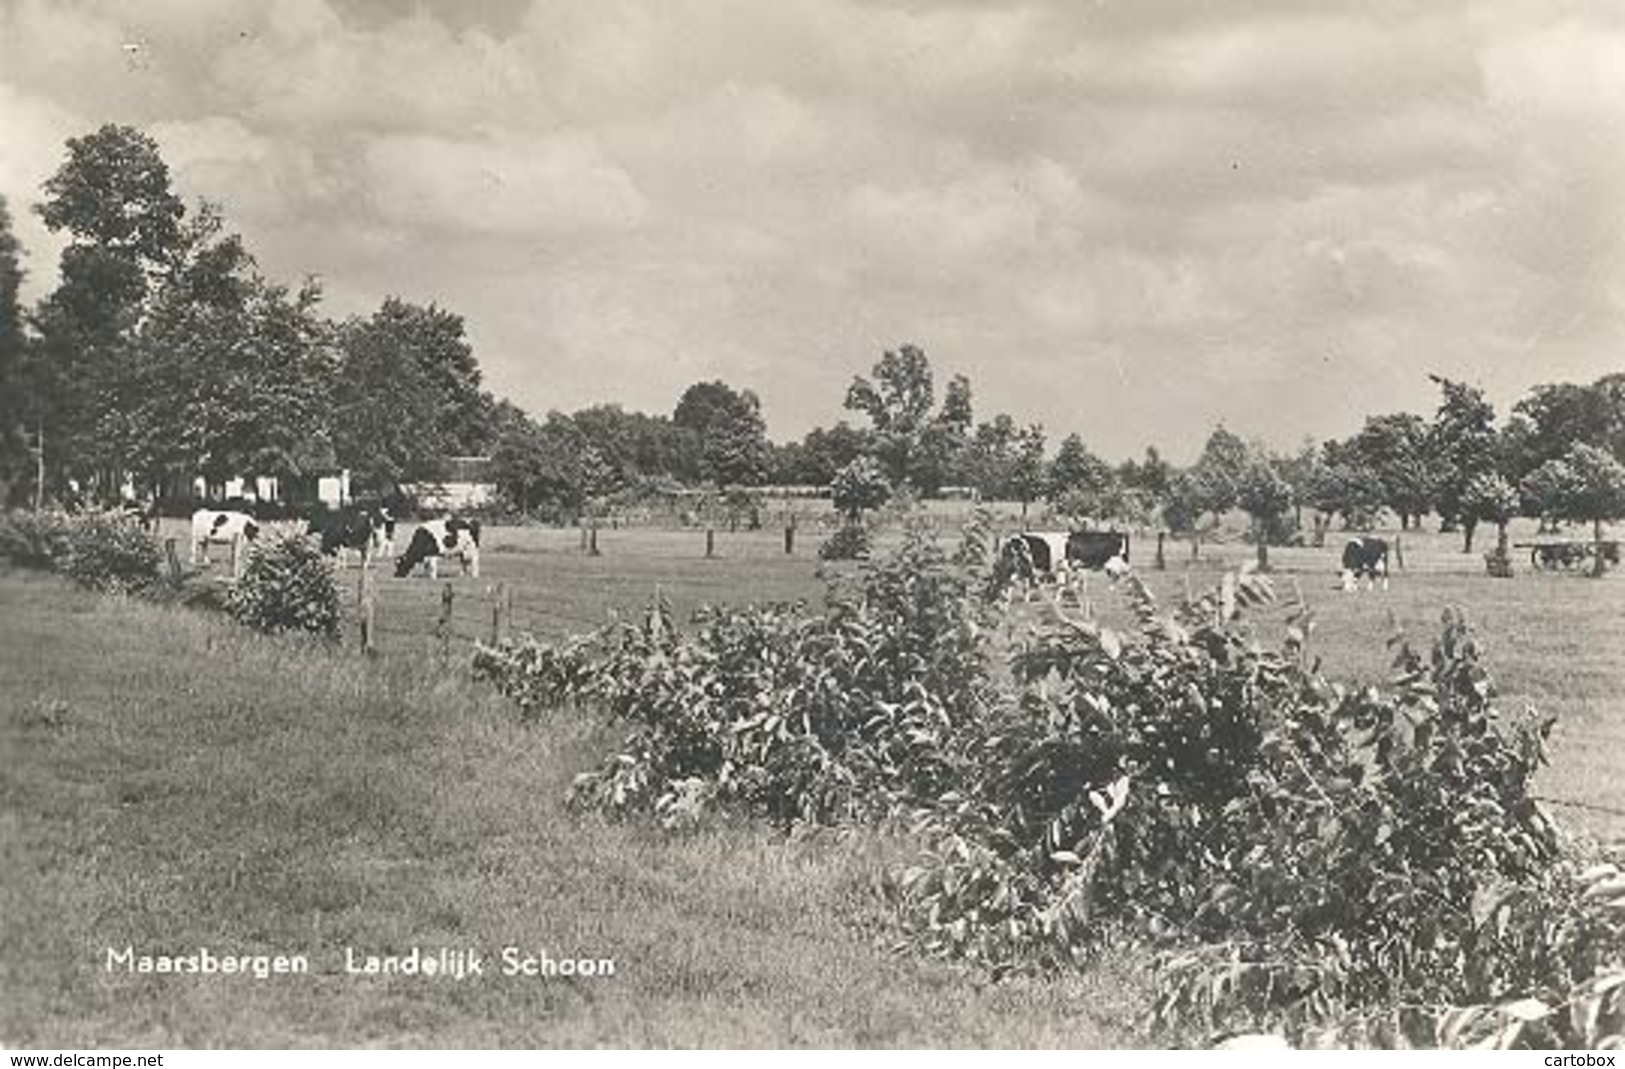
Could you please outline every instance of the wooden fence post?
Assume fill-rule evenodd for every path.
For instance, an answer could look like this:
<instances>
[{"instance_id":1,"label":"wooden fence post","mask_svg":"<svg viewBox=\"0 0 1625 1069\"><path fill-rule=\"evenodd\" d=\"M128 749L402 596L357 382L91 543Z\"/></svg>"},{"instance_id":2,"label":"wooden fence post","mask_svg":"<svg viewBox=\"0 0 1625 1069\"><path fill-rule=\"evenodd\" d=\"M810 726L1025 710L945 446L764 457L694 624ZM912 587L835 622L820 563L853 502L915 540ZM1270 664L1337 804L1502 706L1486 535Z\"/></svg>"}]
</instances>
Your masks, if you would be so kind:
<instances>
[{"instance_id":1,"label":"wooden fence post","mask_svg":"<svg viewBox=\"0 0 1625 1069\"><path fill-rule=\"evenodd\" d=\"M708 527L706 533L706 550L705 555L707 559L711 559L715 557L715 532L714 528Z\"/></svg>"},{"instance_id":2,"label":"wooden fence post","mask_svg":"<svg viewBox=\"0 0 1625 1069\"><path fill-rule=\"evenodd\" d=\"M589 545L588 542L588 528L586 524L580 525L580 550L584 553L588 552Z\"/></svg>"},{"instance_id":3,"label":"wooden fence post","mask_svg":"<svg viewBox=\"0 0 1625 1069\"><path fill-rule=\"evenodd\" d=\"M1405 569L1402 541L1400 535L1396 534L1395 538L1394 547L1396 563L1401 570Z\"/></svg>"},{"instance_id":4,"label":"wooden fence post","mask_svg":"<svg viewBox=\"0 0 1625 1069\"><path fill-rule=\"evenodd\" d=\"M244 539L240 535L233 538L230 543L231 549L230 564L231 576L234 581L240 579L242 575L243 559L242 543Z\"/></svg>"},{"instance_id":5,"label":"wooden fence post","mask_svg":"<svg viewBox=\"0 0 1625 1069\"><path fill-rule=\"evenodd\" d=\"M492 590L493 596L491 626L491 645L498 645L507 638L512 608L512 594L506 583L498 582Z\"/></svg>"},{"instance_id":6,"label":"wooden fence post","mask_svg":"<svg viewBox=\"0 0 1625 1069\"><path fill-rule=\"evenodd\" d=\"M595 557L601 555L598 545L598 529L595 522L589 529L588 554Z\"/></svg>"},{"instance_id":7,"label":"wooden fence post","mask_svg":"<svg viewBox=\"0 0 1625 1069\"><path fill-rule=\"evenodd\" d=\"M173 537L165 538L165 556L170 580L175 583L180 580L182 571L177 549L177 539Z\"/></svg>"},{"instance_id":8,"label":"wooden fence post","mask_svg":"<svg viewBox=\"0 0 1625 1069\"><path fill-rule=\"evenodd\" d=\"M1155 570L1166 570L1166 564L1164 552L1164 545L1166 532L1159 530L1157 534L1157 544L1155 562Z\"/></svg>"},{"instance_id":9,"label":"wooden fence post","mask_svg":"<svg viewBox=\"0 0 1625 1069\"><path fill-rule=\"evenodd\" d=\"M795 527L793 515L785 526L783 540L784 551L785 555L793 555L794 549Z\"/></svg>"},{"instance_id":10,"label":"wooden fence post","mask_svg":"<svg viewBox=\"0 0 1625 1069\"><path fill-rule=\"evenodd\" d=\"M364 654L375 654L377 650L375 619L376 600L372 575L369 570L362 569L358 577L357 589L361 648Z\"/></svg>"},{"instance_id":11,"label":"wooden fence post","mask_svg":"<svg viewBox=\"0 0 1625 1069\"><path fill-rule=\"evenodd\" d=\"M446 582L442 591L440 615L437 626L437 636L440 640L442 656L449 657L451 636L451 626L454 598L454 589L452 583Z\"/></svg>"}]
</instances>

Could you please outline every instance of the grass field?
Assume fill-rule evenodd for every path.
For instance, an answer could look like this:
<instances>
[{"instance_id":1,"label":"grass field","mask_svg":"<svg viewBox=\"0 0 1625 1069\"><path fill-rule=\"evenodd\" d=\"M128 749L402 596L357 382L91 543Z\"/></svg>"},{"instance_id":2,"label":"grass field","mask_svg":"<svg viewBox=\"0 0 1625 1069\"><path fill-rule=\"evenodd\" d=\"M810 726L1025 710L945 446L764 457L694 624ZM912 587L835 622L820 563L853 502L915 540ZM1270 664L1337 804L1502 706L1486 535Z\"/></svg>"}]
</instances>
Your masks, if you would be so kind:
<instances>
[{"instance_id":1,"label":"grass field","mask_svg":"<svg viewBox=\"0 0 1625 1069\"><path fill-rule=\"evenodd\" d=\"M1023 982L987 986L963 972L885 952L866 883L885 844L860 837L790 844L748 827L677 839L566 815L559 804L571 776L595 762L606 741L573 717L522 730L500 702L429 663L259 639L222 619L84 595L49 577L0 575L0 1043L13 1047L365 1045L441 1046L1115 1045L1134 1041L1128 1024L1140 1006L1126 969L1052 985ZM345 976L345 945L365 954L451 946L614 959L615 977L573 981L494 976L465 981ZM308 954L313 974L269 978L129 975L104 971L107 947L150 953Z\"/></svg>"},{"instance_id":2,"label":"grass field","mask_svg":"<svg viewBox=\"0 0 1625 1069\"><path fill-rule=\"evenodd\" d=\"M1486 576L1481 553L1493 545L1494 529L1483 529L1473 554L1462 554L1459 534L1383 531L1401 544L1405 563L1386 592L1343 593L1334 588L1339 539L1333 531L1327 548L1275 548L1270 554L1281 597L1302 596L1314 609L1318 620L1311 647L1333 678L1375 682L1388 676L1390 617L1421 644L1429 641L1446 604L1466 609L1509 707L1529 703L1558 714L1553 764L1541 786L1567 819L1599 835L1625 837L1625 573L1617 570L1599 582L1579 573L1532 571L1527 555L1514 550L1515 577L1497 581ZM600 557L584 555L577 530L499 527L485 532L481 579L398 580L379 572L377 626L383 656L416 660L440 656L444 644L435 636L446 582L454 589L450 655L460 658L476 638L491 638L497 584L505 584L513 601L513 628L552 638L598 626L613 613L638 613L658 592L668 596L682 619L702 604L823 599L826 584L817 576L817 530L804 524L793 556L783 555L781 531L717 532L717 558L706 560L703 530L600 530ZM1159 598L1171 603L1252 559L1254 548L1239 541L1203 543L1199 560L1191 561L1188 542L1168 542L1165 572L1153 569L1154 539L1139 539L1133 549L1136 566ZM1104 621L1127 625L1129 618L1120 599L1095 576L1089 600ZM1511 531L1514 542L1534 538L1533 522L1520 522ZM1265 637L1280 634L1266 613L1259 625ZM952 538L956 516L940 517L945 536Z\"/></svg>"},{"instance_id":3,"label":"grass field","mask_svg":"<svg viewBox=\"0 0 1625 1069\"><path fill-rule=\"evenodd\" d=\"M469 642L488 633L496 583L513 592L515 626L553 635L585 629L664 592L683 615L705 601L821 599L810 530L787 558L776 532L718 534L719 559L704 559L704 532L602 531L599 558L581 554L575 531L496 529L487 533L481 580L455 578L452 663L442 663L434 629L444 583L379 579L381 657L367 662L353 652L258 639L217 619L80 594L47 577L0 575L0 821L0 1040L12 1045L400 1044L405 1045L1112 1045L1136 1040L1127 1023L1143 1006L1135 970L1120 963L1063 984L1007 983L986 987L967 974L877 950L878 918L865 885L885 844L863 836L789 844L744 827L679 840L566 815L558 804L572 775L595 763L609 737L571 716L521 730L504 706L457 675ZM1514 579L1493 581L1452 535L1404 534L1406 566L1386 593L1333 591L1334 549L1272 550L1282 590L1298 590L1318 616L1312 646L1335 678L1376 681L1386 675L1390 617L1425 642L1446 603L1469 611L1508 706L1528 701L1559 714L1553 762L1540 787L1565 821L1609 839L1625 834L1625 578L1531 573L1524 557ZM399 951L414 945L514 946L617 959L615 979L572 982L494 978L467 983L349 978L338 972L344 946ZM309 953L319 976L264 981L107 975L105 948L131 943L155 953L195 949ZM1185 545L1169 544L1167 571L1151 570L1149 545L1136 543L1135 562L1160 598L1172 599L1252 557L1249 545L1209 544L1194 564ZM1096 578L1088 596L1103 620L1125 620L1121 601Z\"/></svg>"}]
</instances>

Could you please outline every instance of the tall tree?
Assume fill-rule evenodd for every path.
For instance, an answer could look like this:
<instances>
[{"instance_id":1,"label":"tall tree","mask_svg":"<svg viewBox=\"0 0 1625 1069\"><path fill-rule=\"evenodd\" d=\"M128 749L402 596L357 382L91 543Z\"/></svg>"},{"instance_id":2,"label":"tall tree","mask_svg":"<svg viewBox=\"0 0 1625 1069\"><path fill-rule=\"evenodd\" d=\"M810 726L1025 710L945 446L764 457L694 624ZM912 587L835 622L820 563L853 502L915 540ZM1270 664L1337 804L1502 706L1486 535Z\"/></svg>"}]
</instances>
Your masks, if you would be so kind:
<instances>
[{"instance_id":1,"label":"tall tree","mask_svg":"<svg viewBox=\"0 0 1625 1069\"><path fill-rule=\"evenodd\" d=\"M1010 489L1021 505L1023 522L1025 522L1030 503L1043 495L1046 488L1048 469L1045 461L1046 439L1042 425L1034 423L1023 429L1017 436L1010 474Z\"/></svg>"},{"instance_id":2,"label":"tall tree","mask_svg":"<svg viewBox=\"0 0 1625 1069\"><path fill-rule=\"evenodd\" d=\"M1259 569L1268 570L1268 548L1272 530L1293 504L1292 486L1282 476L1271 458L1260 451L1253 451L1237 484L1237 504L1250 516Z\"/></svg>"},{"instance_id":3,"label":"tall tree","mask_svg":"<svg viewBox=\"0 0 1625 1069\"><path fill-rule=\"evenodd\" d=\"M1529 470L1549 460L1563 456L1572 444L1580 442L1606 450L1625 463L1625 372L1605 377L1590 385L1564 383L1537 385L1513 409L1514 419L1521 419L1523 437L1521 455Z\"/></svg>"},{"instance_id":4,"label":"tall tree","mask_svg":"<svg viewBox=\"0 0 1625 1069\"><path fill-rule=\"evenodd\" d=\"M859 456L869 452L870 442L867 434L842 421L829 428L815 427L798 443L788 443L780 452L780 469L775 478L782 483L816 486L828 486L839 471Z\"/></svg>"},{"instance_id":5,"label":"tall tree","mask_svg":"<svg viewBox=\"0 0 1625 1069\"><path fill-rule=\"evenodd\" d=\"M937 493L945 483L960 481L963 477L965 454L973 425L973 406L970 382L964 375L955 375L949 382L941 408L922 432L918 457L911 480L922 493L928 495Z\"/></svg>"},{"instance_id":6,"label":"tall tree","mask_svg":"<svg viewBox=\"0 0 1625 1069\"><path fill-rule=\"evenodd\" d=\"M855 459L838 472L831 484L832 503L845 517L850 526L858 526L865 510L878 508L890 498L892 490L889 478L872 457L863 456Z\"/></svg>"},{"instance_id":7,"label":"tall tree","mask_svg":"<svg viewBox=\"0 0 1625 1069\"><path fill-rule=\"evenodd\" d=\"M1241 483L1251 460L1249 447L1241 438L1220 424L1210 434L1197 461L1190 471L1202 511L1213 513L1216 522L1226 511L1236 506Z\"/></svg>"},{"instance_id":8,"label":"tall tree","mask_svg":"<svg viewBox=\"0 0 1625 1069\"><path fill-rule=\"evenodd\" d=\"M992 419L978 424L967 446L963 466L966 476L981 497L992 500L1013 497L1012 480L1020 432L1013 418L1005 413L999 413Z\"/></svg>"},{"instance_id":9,"label":"tall tree","mask_svg":"<svg viewBox=\"0 0 1625 1069\"><path fill-rule=\"evenodd\" d=\"M313 476L331 468L335 460L328 434L334 367L328 324L319 315L320 290L311 284L295 294L261 277L238 236L226 233L217 212L207 206L187 221L176 258L151 295L147 311L132 340L115 412L101 421L102 432L117 440L128 471L154 485L187 482L196 473L217 484L238 475Z\"/></svg>"},{"instance_id":10,"label":"tall tree","mask_svg":"<svg viewBox=\"0 0 1625 1069\"><path fill-rule=\"evenodd\" d=\"M0 508L10 504L15 490L29 481L31 468L25 421L28 410L28 384L25 374L26 345L19 291L24 274L21 264L22 248L12 232L11 218L4 198L0 196Z\"/></svg>"},{"instance_id":11,"label":"tall tree","mask_svg":"<svg viewBox=\"0 0 1625 1069\"><path fill-rule=\"evenodd\" d=\"M354 472L364 489L389 492L402 484L431 478L437 458L461 453L486 434L487 398L480 390L480 372L465 336L462 317L432 305L422 307L391 296L371 318L350 320L339 332L340 366L334 392L334 445L338 462Z\"/></svg>"},{"instance_id":12,"label":"tall tree","mask_svg":"<svg viewBox=\"0 0 1625 1069\"><path fill-rule=\"evenodd\" d=\"M1436 466L1430 457L1427 425L1421 417L1411 413L1394 413L1368 417L1362 429L1349 443L1362 468L1376 480L1382 504L1400 516L1402 529L1407 529L1431 507L1435 494Z\"/></svg>"},{"instance_id":13,"label":"tall tree","mask_svg":"<svg viewBox=\"0 0 1625 1069\"><path fill-rule=\"evenodd\" d=\"M1547 462L1529 476L1531 495L1543 500L1547 508L1560 520L1592 523L1595 548L1592 575L1601 577L1606 567L1601 545L1604 523L1625 517L1625 466L1604 450L1580 442L1570 447L1563 457Z\"/></svg>"},{"instance_id":14,"label":"tall tree","mask_svg":"<svg viewBox=\"0 0 1625 1069\"><path fill-rule=\"evenodd\" d=\"M184 204L172 191L169 171L153 138L132 127L109 124L90 134L67 141L68 160L44 185L47 198L38 208L41 218L52 231L67 231L76 242L96 247L157 271L169 263L181 235Z\"/></svg>"},{"instance_id":15,"label":"tall tree","mask_svg":"<svg viewBox=\"0 0 1625 1069\"><path fill-rule=\"evenodd\" d=\"M692 385L685 391L672 416L672 424L695 435L701 445L701 476L721 486L757 486L767 478L769 465L769 446L759 400L752 391L735 389L720 381Z\"/></svg>"},{"instance_id":16,"label":"tall tree","mask_svg":"<svg viewBox=\"0 0 1625 1069\"><path fill-rule=\"evenodd\" d=\"M1072 517L1097 519L1115 517L1121 503L1121 489L1117 475L1106 462L1088 450L1078 434L1074 433L1064 438L1049 467L1047 490L1051 502L1064 513Z\"/></svg>"},{"instance_id":17,"label":"tall tree","mask_svg":"<svg viewBox=\"0 0 1625 1069\"><path fill-rule=\"evenodd\" d=\"M1518 489L1499 473L1485 472L1475 476L1464 489L1462 506L1466 514L1481 521L1495 523L1497 531L1496 557L1503 561L1507 558L1508 542L1507 528L1510 521L1519 514L1521 501Z\"/></svg>"},{"instance_id":18,"label":"tall tree","mask_svg":"<svg viewBox=\"0 0 1625 1069\"><path fill-rule=\"evenodd\" d=\"M1466 487L1476 477L1497 473L1497 439L1494 409L1479 388L1431 374L1429 378L1441 388L1442 399L1428 437L1428 453L1436 462L1435 506L1446 526L1460 524L1464 537L1463 552L1470 552L1478 519L1464 508Z\"/></svg>"},{"instance_id":19,"label":"tall tree","mask_svg":"<svg viewBox=\"0 0 1625 1069\"><path fill-rule=\"evenodd\" d=\"M578 516L585 496L582 466L583 438L568 416L554 411L540 424L510 406L497 410L498 428L492 454L493 472L499 491L520 514L539 513L555 521L571 522Z\"/></svg>"},{"instance_id":20,"label":"tall tree","mask_svg":"<svg viewBox=\"0 0 1625 1069\"><path fill-rule=\"evenodd\" d=\"M912 483L918 478L922 439L928 427L934 400L934 380L929 360L924 351L913 345L905 345L896 351L887 351L872 369L873 381L858 375L848 388L845 403L847 409L864 414L870 421L875 458L894 486Z\"/></svg>"},{"instance_id":21,"label":"tall tree","mask_svg":"<svg viewBox=\"0 0 1625 1069\"><path fill-rule=\"evenodd\" d=\"M131 342L153 284L169 274L182 250L184 206L171 190L168 170L153 139L131 127L106 125L94 133L68 141L68 159L44 185L46 198L37 209L47 228L71 239L61 258L59 286L40 304L35 320L41 337L34 372L35 430L44 432L46 453L58 462L51 469L58 485L69 476L91 482L105 497L122 481L128 444L127 423L122 412Z\"/></svg>"}]
</instances>

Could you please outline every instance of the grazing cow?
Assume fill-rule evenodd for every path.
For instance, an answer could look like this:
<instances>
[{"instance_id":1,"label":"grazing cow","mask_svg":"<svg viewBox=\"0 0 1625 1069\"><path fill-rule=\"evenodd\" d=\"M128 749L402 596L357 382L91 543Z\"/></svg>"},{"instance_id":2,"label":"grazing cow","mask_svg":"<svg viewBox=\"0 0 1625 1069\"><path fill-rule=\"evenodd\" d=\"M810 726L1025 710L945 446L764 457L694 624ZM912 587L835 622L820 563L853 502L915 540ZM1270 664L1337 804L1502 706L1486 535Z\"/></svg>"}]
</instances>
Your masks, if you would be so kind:
<instances>
[{"instance_id":1,"label":"grazing cow","mask_svg":"<svg viewBox=\"0 0 1625 1069\"><path fill-rule=\"evenodd\" d=\"M156 532L160 513L155 499L124 498L120 503L117 509L120 515L137 523L144 532L151 533Z\"/></svg>"},{"instance_id":2,"label":"grazing cow","mask_svg":"<svg viewBox=\"0 0 1625 1069\"><path fill-rule=\"evenodd\" d=\"M1114 578L1126 572L1129 551L1128 535L1118 532L1077 531L1024 533L1014 536L1006 543L1004 551L1005 568L1010 574L1031 580L1047 576L1062 578L1070 569L1104 570Z\"/></svg>"},{"instance_id":3,"label":"grazing cow","mask_svg":"<svg viewBox=\"0 0 1625 1069\"><path fill-rule=\"evenodd\" d=\"M208 564L207 545L211 543L233 544L240 538L253 541L257 536L261 527L252 516L243 511L205 509L197 509L193 514L191 531L192 561L194 565Z\"/></svg>"},{"instance_id":4,"label":"grazing cow","mask_svg":"<svg viewBox=\"0 0 1625 1069\"><path fill-rule=\"evenodd\" d=\"M460 560L463 574L476 579L479 575L479 546L480 526L478 522L449 517L423 523L415 530L404 555L397 561L395 573L398 578L409 576L419 563L425 563L429 579L437 579L439 558L455 556Z\"/></svg>"},{"instance_id":5,"label":"grazing cow","mask_svg":"<svg viewBox=\"0 0 1625 1069\"><path fill-rule=\"evenodd\" d=\"M380 507L358 507L350 506L322 514L310 521L306 534L319 537L320 551L327 556L341 555L344 550L354 550L361 554L363 560L393 557L395 521L388 509Z\"/></svg>"},{"instance_id":6,"label":"grazing cow","mask_svg":"<svg viewBox=\"0 0 1625 1069\"><path fill-rule=\"evenodd\" d=\"M1091 570L1107 570L1109 575L1116 568L1110 564L1115 559L1125 568L1129 560L1129 536L1125 533L1114 531L1074 531L1067 538L1065 550L1067 559L1073 566Z\"/></svg>"},{"instance_id":7,"label":"grazing cow","mask_svg":"<svg viewBox=\"0 0 1625 1069\"><path fill-rule=\"evenodd\" d=\"M1379 579L1384 590L1388 589L1388 543L1383 539L1371 536L1361 536L1347 541L1342 552L1340 582L1342 589L1347 592L1355 591L1360 579L1366 579L1366 589L1374 589Z\"/></svg>"}]
</instances>

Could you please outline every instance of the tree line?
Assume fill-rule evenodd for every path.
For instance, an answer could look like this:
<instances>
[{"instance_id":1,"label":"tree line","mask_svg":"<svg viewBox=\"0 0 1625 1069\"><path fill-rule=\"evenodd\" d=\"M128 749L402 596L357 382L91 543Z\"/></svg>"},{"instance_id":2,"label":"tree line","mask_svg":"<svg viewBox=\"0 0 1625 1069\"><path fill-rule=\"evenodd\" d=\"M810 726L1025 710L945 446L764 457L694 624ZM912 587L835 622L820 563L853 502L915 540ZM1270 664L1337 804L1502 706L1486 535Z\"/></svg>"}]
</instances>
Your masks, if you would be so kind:
<instances>
[{"instance_id":1,"label":"tree line","mask_svg":"<svg viewBox=\"0 0 1625 1069\"><path fill-rule=\"evenodd\" d=\"M681 394L670 414L645 414L608 403L536 417L486 391L461 316L389 296L372 315L328 319L316 280L292 288L266 278L217 205L181 203L155 141L135 128L109 125L69 143L35 210L48 228L66 237L57 287L25 311L19 299L21 251L0 201L0 489L12 502L77 493L108 502L130 487L171 494L200 475L212 483L259 474L296 482L347 468L359 493L387 495L411 483L431 482L445 456L485 455L508 509L561 520L672 490L701 487L744 495L764 485L828 486L837 507L852 517L888 501L957 492L1029 506L1041 500L1068 522L1150 525L1197 533L1233 508L1250 514L1260 546L1306 533L1318 540L1332 522L1361 528L1388 511L1407 528L1433 514L1471 546L1477 526L1524 515L1597 524L1625 513L1625 372L1590 383L1537 385L1501 419L1477 387L1435 376L1440 401L1430 417L1404 412L1369 416L1356 434L1280 453L1218 424L1191 465L1175 466L1152 445L1137 459L1108 464L1074 432L1051 447L1044 428L1000 412L977 421L971 381L953 375L940 394L928 355L912 344L884 353L868 375L854 377L843 398L847 417L788 442L770 441L756 394L720 381L696 382Z\"/></svg>"}]
</instances>

